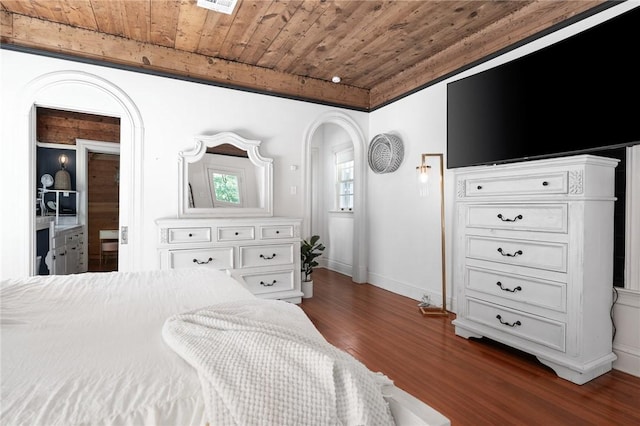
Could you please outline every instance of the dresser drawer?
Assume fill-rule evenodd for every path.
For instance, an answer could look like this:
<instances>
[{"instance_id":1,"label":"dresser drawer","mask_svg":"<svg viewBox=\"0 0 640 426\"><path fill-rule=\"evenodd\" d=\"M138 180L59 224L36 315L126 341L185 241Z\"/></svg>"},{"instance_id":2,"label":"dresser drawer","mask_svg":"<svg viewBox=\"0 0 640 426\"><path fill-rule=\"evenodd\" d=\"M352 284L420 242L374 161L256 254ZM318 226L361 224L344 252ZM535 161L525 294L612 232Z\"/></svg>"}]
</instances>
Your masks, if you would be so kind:
<instances>
[{"instance_id":1,"label":"dresser drawer","mask_svg":"<svg viewBox=\"0 0 640 426\"><path fill-rule=\"evenodd\" d=\"M465 193L467 197L482 196L510 195L553 194L566 194L568 191L568 172L552 172L554 173L533 174L484 178L472 178L465 181Z\"/></svg>"},{"instance_id":2,"label":"dresser drawer","mask_svg":"<svg viewBox=\"0 0 640 426\"><path fill-rule=\"evenodd\" d=\"M173 269L177 268L205 266L217 269L233 269L233 247L227 247L225 248L191 249L185 250L173 250L169 251L169 268Z\"/></svg>"},{"instance_id":3,"label":"dresser drawer","mask_svg":"<svg viewBox=\"0 0 640 426\"><path fill-rule=\"evenodd\" d=\"M470 258L547 270L563 272L567 271L567 245L563 243L558 243L539 241L508 239L498 239L473 236L467 236L467 251L466 256Z\"/></svg>"},{"instance_id":4,"label":"dresser drawer","mask_svg":"<svg viewBox=\"0 0 640 426\"><path fill-rule=\"evenodd\" d=\"M232 241L251 240L255 239L255 231L253 226L240 226L236 227L221 227L217 228L217 241Z\"/></svg>"},{"instance_id":5,"label":"dresser drawer","mask_svg":"<svg viewBox=\"0 0 640 426\"><path fill-rule=\"evenodd\" d=\"M207 227L200 228L168 228L168 243L172 244L185 243L211 242L211 228Z\"/></svg>"},{"instance_id":6,"label":"dresser drawer","mask_svg":"<svg viewBox=\"0 0 640 426\"><path fill-rule=\"evenodd\" d=\"M239 268L294 264L294 244L275 244L273 245L247 246L239 247L240 253Z\"/></svg>"},{"instance_id":7,"label":"dresser drawer","mask_svg":"<svg viewBox=\"0 0 640 426\"><path fill-rule=\"evenodd\" d=\"M293 225L279 225L275 226L260 226L260 239L281 239L292 238L294 235L294 229Z\"/></svg>"},{"instance_id":8,"label":"dresser drawer","mask_svg":"<svg viewBox=\"0 0 640 426\"><path fill-rule=\"evenodd\" d=\"M531 205L502 204L500 205L474 205L468 206L467 227L478 228L524 230L547 232L567 233L568 209L567 204Z\"/></svg>"},{"instance_id":9,"label":"dresser drawer","mask_svg":"<svg viewBox=\"0 0 640 426\"><path fill-rule=\"evenodd\" d=\"M467 289L478 292L490 295L498 296L507 300L554 310L561 312L566 312L566 284L552 281L536 279L513 274L506 274L488 270L468 267L466 275L467 280L466 285Z\"/></svg>"},{"instance_id":10,"label":"dresser drawer","mask_svg":"<svg viewBox=\"0 0 640 426\"><path fill-rule=\"evenodd\" d=\"M246 287L255 295L290 290L294 289L294 270L285 270L287 271L263 272L265 273L247 274L241 273L240 276L245 283Z\"/></svg>"},{"instance_id":11,"label":"dresser drawer","mask_svg":"<svg viewBox=\"0 0 640 426\"><path fill-rule=\"evenodd\" d=\"M466 299L467 305L467 319L486 325L500 331L564 352L565 348L566 325L564 323L510 309L497 305L471 298Z\"/></svg>"}]
</instances>

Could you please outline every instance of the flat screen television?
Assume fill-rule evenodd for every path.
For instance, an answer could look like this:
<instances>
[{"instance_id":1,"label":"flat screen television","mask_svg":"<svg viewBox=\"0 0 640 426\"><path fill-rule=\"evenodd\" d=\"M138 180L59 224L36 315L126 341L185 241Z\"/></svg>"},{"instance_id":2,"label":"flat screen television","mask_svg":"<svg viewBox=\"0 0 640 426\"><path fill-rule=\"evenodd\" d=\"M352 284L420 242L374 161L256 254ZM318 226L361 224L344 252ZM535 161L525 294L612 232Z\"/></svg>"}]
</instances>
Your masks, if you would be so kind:
<instances>
[{"instance_id":1,"label":"flat screen television","mask_svg":"<svg viewBox=\"0 0 640 426\"><path fill-rule=\"evenodd\" d=\"M640 56L640 6L557 43L512 61L447 84L447 168L454 168L486 164L494 164L598 151L596 150L640 143L640 68L637 63Z\"/></svg>"}]
</instances>

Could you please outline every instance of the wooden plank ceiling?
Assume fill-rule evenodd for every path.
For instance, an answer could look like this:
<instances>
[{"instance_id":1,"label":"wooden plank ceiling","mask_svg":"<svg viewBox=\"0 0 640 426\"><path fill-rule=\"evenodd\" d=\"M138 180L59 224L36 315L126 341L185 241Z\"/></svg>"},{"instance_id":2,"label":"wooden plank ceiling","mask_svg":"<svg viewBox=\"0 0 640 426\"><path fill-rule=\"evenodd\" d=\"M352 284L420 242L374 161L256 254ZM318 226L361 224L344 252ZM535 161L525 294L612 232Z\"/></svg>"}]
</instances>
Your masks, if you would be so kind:
<instances>
[{"instance_id":1,"label":"wooden plank ceiling","mask_svg":"<svg viewBox=\"0 0 640 426\"><path fill-rule=\"evenodd\" d=\"M367 111L377 108L518 43L609 6L604 0L552 0L480 1L430 0L414 1L342 0L240 0L231 16L197 7L196 0L0 0L1 41L5 48L34 49L94 61L99 61L254 91ZM330 81L336 75L343 79L338 85Z\"/></svg>"}]
</instances>

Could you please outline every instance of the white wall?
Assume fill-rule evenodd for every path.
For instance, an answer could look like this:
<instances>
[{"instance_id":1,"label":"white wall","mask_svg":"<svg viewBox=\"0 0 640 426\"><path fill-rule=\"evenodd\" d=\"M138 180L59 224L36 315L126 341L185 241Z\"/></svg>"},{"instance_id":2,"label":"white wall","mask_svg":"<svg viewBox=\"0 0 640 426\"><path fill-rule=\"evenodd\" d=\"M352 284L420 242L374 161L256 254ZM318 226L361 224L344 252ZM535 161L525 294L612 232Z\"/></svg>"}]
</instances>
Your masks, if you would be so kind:
<instances>
[{"instance_id":1,"label":"white wall","mask_svg":"<svg viewBox=\"0 0 640 426\"><path fill-rule=\"evenodd\" d=\"M118 87L129 96L140 112L144 126L141 169L143 186L140 201L144 207L141 211L141 244L144 248L140 260L130 269L153 269L158 267L158 257L154 248L157 238L154 220L163 217L176 217L178 209L178 192L177 187L178 169L177 152L194 147L194 135L233 131L246 138L262 140L261 151L263 155L274 159L274 215L300 217L303 213L303 198L301 192L291 195L291 186L302 187L303 163L302 143L306 129L320 114L337 108L160 77L5 50L0 50L1 71L0 86L2 97L0 112L2 119L0 184L2 199L0 227L2 256L0 275L1 279L29 275L28 226L30 201L25 193L30 187L23 182L28 180L30 166L24 145L29 142L19 136L25 131L16 128L17 115L24 115L24 111L16 111L19 100L32 80L47 73L58 71L77 70L101 77ZM343 110L366 132L368 118L366 113ZM82 94L68 93L66 97L71 99ZM299 165L296 171L291 171L290 165Z\"/></svg>"},{"instance_id":2,"label":"white wall","mask_svg":"<svg viewBox=\"0 0 640 426\"><path fill-rule=\"evenodd\" d=\"M400 137L404 144L404 159L397 171L379 175L369 170L368 174L369 250L369 270L370 282L390 290L419 300L427 293L435 304L441 304L442 296L441 292L440 205L439 182L437 178L430 180L430 195L425 198L419 196L416 167L420 164L422 153L446 153L446 85L437 84L383 108L370 114L369 133L372 137L380 133L392 133ZM445 191L450 193L450 185L453 181L450 170L445 172ZM450 216L452 196L446 197L446 214ZM451 235L450 222L446 217L445 224L448 230L447 236ZM432 170L436 177L439 173L436 162Z\"/></svg>"}]
</instances>

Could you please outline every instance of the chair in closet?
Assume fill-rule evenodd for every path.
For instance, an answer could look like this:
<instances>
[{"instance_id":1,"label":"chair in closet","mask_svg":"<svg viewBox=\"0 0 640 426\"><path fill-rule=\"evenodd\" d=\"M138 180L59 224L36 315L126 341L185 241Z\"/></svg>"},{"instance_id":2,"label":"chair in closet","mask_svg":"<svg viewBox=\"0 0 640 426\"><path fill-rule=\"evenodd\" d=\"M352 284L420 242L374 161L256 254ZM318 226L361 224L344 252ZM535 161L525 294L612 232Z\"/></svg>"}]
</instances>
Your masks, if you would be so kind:
<instances>
[{"instance_id":1,"label":"chair in closet","mask_svg":"<svg viewBox=\"0 0 640 426\"><path fill-rule=\"evenodd\" d=\"M108 257L113 257L117 260L118 252L118 230L100 230L99 234L100 242L100 266L110 258Z\"/></svg>"}]
</instances>

